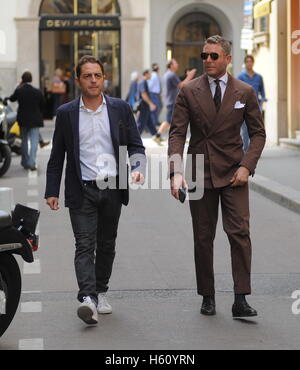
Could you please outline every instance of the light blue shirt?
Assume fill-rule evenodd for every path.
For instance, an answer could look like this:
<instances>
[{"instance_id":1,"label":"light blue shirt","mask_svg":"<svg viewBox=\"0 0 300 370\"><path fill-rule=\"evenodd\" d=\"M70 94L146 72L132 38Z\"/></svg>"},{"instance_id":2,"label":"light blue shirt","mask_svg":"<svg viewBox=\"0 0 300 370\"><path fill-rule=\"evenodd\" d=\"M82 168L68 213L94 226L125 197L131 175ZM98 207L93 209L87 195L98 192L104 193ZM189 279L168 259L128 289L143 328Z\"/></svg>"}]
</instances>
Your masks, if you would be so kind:
<instances>
[{"instance_id":1,"label":"light blue shirt","mask_svg":"<svg viewBox=\"0 0 300 370\"><path fill-rule=\"evenodd\" d=\"M113 177L117 175L117 167L113 145L111 136L109 119L106 101L103 95L103 102L95 112L85 107L82 97L81 96L80 103L79 126L80 167L81 165L82 180L88 181L97 179L102 180L106 177Z\"/></svg>"},{"instance_id":2,"label":"light blue shirt","mask_svg":"<svg viewBox=\"0 0 300 370\"><path fill-rule=\"evenodd\" d=\"M148 82L149 91L150 93L159 94L161 93L161 84L159 76L157 72L152 72L151 78Z\"/></svg>"},{"instance_id":3,"label":"light blue shirt","mask_svg":"<svg viewBox=\"0 0 300 370\"><path fill-rule=\"evenodd\" d=\"M267 101L265 94L264 84L263 79L261 75L255 72L253 76L252 77L248 75L247 71L245 71L238 75L238 79L239 79L253 87L255 91L260 103L263 102Z\"/></svg>"}]
</instances>

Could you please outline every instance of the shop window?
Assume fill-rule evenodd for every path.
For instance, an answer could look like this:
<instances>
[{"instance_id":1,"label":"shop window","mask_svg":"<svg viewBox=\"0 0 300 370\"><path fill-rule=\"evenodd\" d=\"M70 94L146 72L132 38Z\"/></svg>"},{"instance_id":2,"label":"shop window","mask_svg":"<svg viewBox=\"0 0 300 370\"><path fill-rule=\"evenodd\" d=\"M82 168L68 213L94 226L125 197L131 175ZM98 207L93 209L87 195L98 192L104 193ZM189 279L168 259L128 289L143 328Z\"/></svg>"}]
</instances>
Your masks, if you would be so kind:
<instances>
[{"instance_id":1,"label":"shop window","mask_svg":"<svg viewBox=\"0 0 300 370\"><path fill-rule=\"evenodd\" d=\"M92 0L78 0L77 4L76 5L76 0L74 4L75 8L75 12L76 10L76 6L78 10L77 11L78 14L91 14L92 12Z\"/></svg>"},{"instance_id":2,"label":"shop window","mask_svg":"<svg viewBox=\"0 0 300 370\"><path fill-rule=\"evenodd\" d=\"M266 16L259 18L255 20L254 25L255 23L255 33L269 33L269 16Z\"/></svg>"},{"instance_id":3,"label":"shop window","mask_svg":"<svg viewBox=\"0 0 300 370\"><path fill-rule=\"evenodd\" d=\"M120 10L118 2L113 0L97 0L97 10L98 14L108 14L106 15L120 14Z\"/></svg>"},{"instance_id":4,"label":"shop window","mask_svg":"<svg viewBox=\"0 0 300 370\"><path fill-rule=\"evenodd\" d=\"M65 14L74 14L74 1L72 0L44 0L42 3L41 7L40 12L41 15L48 14L54 15Z\"/></svg>"},{"instance_id":5,"label":"shop window","mask_svg":"<svg viewBox=\"0 0 300 370\"><path fill-rule=\"evenodd\" d=\"M41 5L40 14L43 15L50 15L73 14L84 14L115 15L120 14L120 9L117 0L44 0Z\"/></svg>"},{"instance_id":6,"label":"shop window","mask_svg":"<svg viewBox=\"0 0 300 370\"><path fill-rule=\"evenodd\" d=\"M105 93L111 96L120 97L121 93L121 83L120 79L121 65L120 34L121 29L120 20L120 8L117 0L43 0L40 10L40 77L41 85L46 97L45 117L51 118L54 112L53 105L53 93L51 89L53 77L57 69L61 71L63 79L67 86L66 94L61 98L62 102L67 102L79 94L75 84L75 67L82 56L87 55L92 55L100 60L104 65L106 77L104 88Z\"/></svg>"}]
</instances>

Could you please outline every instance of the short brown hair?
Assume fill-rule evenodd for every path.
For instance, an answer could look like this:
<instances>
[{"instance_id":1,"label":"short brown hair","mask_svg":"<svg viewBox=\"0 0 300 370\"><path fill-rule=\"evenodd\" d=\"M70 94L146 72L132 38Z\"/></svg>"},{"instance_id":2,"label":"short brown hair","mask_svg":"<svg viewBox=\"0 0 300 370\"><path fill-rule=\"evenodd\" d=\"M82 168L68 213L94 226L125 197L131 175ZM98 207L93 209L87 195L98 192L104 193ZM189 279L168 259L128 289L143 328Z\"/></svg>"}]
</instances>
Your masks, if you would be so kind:
<instances>
[{"instance_id":1,"label":"short brown hair","mask_svg":"<svg viewBox=\"0 0 300 370\"><path fill-rule=\"evenodd\" d=\"M80 59L76 68L76 76L79 78L81 74L81 68L84 64L91 63L98 64L101 68L103 74L104 76L104 67L102 63L96 58L92 56L88 55L87 55L85 56L84 56Z\"/></svg>"},{"instance_id":2,"label":"short brown hair","mask_svg":"<svg viewBox=\"0 0 300 370\"><path fill-rule=\"evenodd\" d=\"M249 59L251 59L254 64L255 60L256 59L252 56L254 55L247 54L249 55L246 55L244 59L244 63L247 63L245 62Z\"/></svg>"},{"instance_id":3,"label":"short brown hair","mask_svg":"<svg viewBox=\"0 0 300 370\"><path fill-rule=\"evenodd\" d=\"M170 69L173 64L175 60L173 57L172 59L168 61L167 66L168 69Z\"/></svg>"},{"instance_id":4,"label":"short brown hair","mask_svg":"<svg viewBox=\"0 0 300 370\"><path fill-rule=\"evenodd\" d=\"M231 55L231 42L222 37L218 35L215 35L210 37L205 41L205 45L208 44L219 44L222 48L227 56L230 55Z\"/></svg>"},{"instance_id":5,"label":"short brown hair","mask_svg":"<svg viewBox=\"0 0 300 370\"><path fill-rule=\"evenodd\" d=\"M22 75L22 77L21 78L23 83L31 83L32 81L32 76L31 72L27 71L25 71Z\"/></svg>"}]
</instances>

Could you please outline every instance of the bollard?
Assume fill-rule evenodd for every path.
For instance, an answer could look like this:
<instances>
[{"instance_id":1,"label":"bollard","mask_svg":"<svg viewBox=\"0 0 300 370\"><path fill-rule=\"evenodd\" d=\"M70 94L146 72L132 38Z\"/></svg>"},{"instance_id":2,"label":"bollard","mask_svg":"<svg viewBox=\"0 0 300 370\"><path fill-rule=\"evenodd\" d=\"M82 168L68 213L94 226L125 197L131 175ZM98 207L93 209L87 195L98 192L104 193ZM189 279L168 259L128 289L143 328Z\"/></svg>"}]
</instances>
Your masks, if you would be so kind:
<instances>
[{"instance_id":1,"label":"bollard","mask_svg":"<svg viewBox=\"0 0 300 370\"><path fill-rule=\"evenodd\" d=\"M10 214L11 215L13 208L14 204L13 199L13 189L11 188L4 187L0 187L0 210L2 210Z\"/></svg>"}]
</instances>

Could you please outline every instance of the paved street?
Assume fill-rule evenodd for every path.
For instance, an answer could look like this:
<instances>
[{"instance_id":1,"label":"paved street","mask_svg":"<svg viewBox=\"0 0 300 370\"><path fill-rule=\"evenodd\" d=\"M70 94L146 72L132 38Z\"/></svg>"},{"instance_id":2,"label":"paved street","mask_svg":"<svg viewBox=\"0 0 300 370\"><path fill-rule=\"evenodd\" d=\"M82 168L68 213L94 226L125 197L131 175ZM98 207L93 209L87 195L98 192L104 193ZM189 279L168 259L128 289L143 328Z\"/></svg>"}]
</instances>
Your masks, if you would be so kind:
<instances>
[{"instance_id":1,"label":"paved street","mask_svg":"<svg viewBox=\"0 0 300 370\"><path fill-rule=\"evenodd\" d=\"M101 316L97 327L87 327L76 316L77 303L76 299L77 287L73 265L74 251L73 238L68 214L61 199L61 210L56 213L50 211L44 203L45 170L50 151L48 147L39 151L39 168L37 177L19 167L19 158L14 158L10 171L0 181L0 186L14 187L14 203L19 202L39 207L41 214L39 227L40 239L40 249L35 254L35 263L29 266L19 259L23 275L23 282L21 302L15 318L7 332L0 340L0 349L100 349L123 350L149 349L156 350L245 349L300 349L300 316L292 313L292 292L300 289L299 214L286 209L257 193L251 192L251 218L253 250L253 293L248 302L258 310L258 318L247 321L231 320L231 307L233 298L229 246L220 221L215 244L215 259L217 315L213 317L203 317L199 312L201 300L196 293L193 253L192 226L187 203L182 205L171 198L168 191L132 191L130 205L123 209L119 228L117 252L109 295L113 308L113 315ZM43 132L45 139L51 135L52 127L46 127Z\"/></svg>"}]
</instances>

